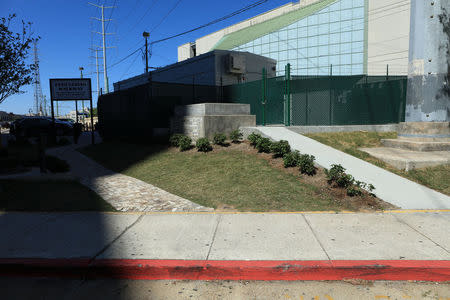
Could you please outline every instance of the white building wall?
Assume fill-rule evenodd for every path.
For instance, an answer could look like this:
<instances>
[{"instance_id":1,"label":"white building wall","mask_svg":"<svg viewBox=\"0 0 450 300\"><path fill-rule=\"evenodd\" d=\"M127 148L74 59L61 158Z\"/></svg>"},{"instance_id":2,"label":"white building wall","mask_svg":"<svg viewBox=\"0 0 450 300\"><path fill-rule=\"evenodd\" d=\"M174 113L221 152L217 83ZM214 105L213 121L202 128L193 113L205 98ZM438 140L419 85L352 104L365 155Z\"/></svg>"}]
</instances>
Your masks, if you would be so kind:
<instances>
[{"instance_id":1,"label":"white building wall","mask_svg":"<svg viewBox=\"0 0 450 300\"><path fill-rule=\"evenodd\" d=\"M196 40L196 46L197 56L208 52L219 42L221 38L228 34L242 29L253 25L258 24L273 18L289 12L311 4L320 1L318 0L301 0L300 2L292 3L292 2L254 17L243 21L220 30L200 38ZM184 55L180 55L180 48L179 50L178 61L186 59ZM179 47L184 47L186 44Z\"/></svg>"},{"instance_id":2,"label":"white building wall","mask_svg":"<svg viewBox=\"0 0 450 300\"><path fill-rule=\"evenodd\" d=\"M389 74L396 75L407 75L408 69L408 57L410 26L410 0L403 1L395 0L369 0L369 5L368 48L368 75L386 75L387 64L389 67Z\"/></svg>"},{"instance_id":3,"label":"white building wall","mask_svg":"<svg viewBox=\"0 0 450 300\"><path fill-rule=\"evenodd\" d=\"M368 75L386 75L386 66L389 65L389 74L394 75L407 75L408 65L409 34L410 26L410 0L368 0L368 16L367 57L367 71ZM262 22L267 20L311 4L320 0L303 0L298 3L290 3L223 29L200 38L196 40L196 46L197 56L209 52L225 35ZM178 50L178 62L188 58L189 52L187 48L192 43L188 43L180 46Z\"/></svg>"},{"instance_id":4,"label":"white building wall","mask_svg":"<svg viewBox=\"0 0 450 300\"><path fill-rule=\"evenodd\" d=\"M193 57L193 53L192 52L191 47L193 43L189 42L178 47L178 61L182 61L190 58Z\"/></svg>"}]
</instances>

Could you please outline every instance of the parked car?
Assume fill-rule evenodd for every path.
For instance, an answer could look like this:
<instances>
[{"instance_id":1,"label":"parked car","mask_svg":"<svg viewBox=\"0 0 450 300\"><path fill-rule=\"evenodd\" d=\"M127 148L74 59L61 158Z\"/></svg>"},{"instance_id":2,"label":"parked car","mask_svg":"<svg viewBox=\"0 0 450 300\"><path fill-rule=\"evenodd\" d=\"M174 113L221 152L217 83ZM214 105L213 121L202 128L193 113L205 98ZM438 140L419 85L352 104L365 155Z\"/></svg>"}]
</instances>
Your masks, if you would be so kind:
<instances>
[{"instance_id":1,"label":"parked car","mask_svg":"<svg viewBox=\"0 0 450 300\"><path fill-rule=\"evenodd\" d=\"M64 122L66 122L71 123L72 125L76 122L72 119L70 118L60 118L56 119Z\"/></svg>"},{"instance_id":2,"label":"parked car","mask_svg":"<svg viewBox=\"0 0 450 300\"><path fill-rule=\"evenodd\" d=\"M47 117L27 117L14 121L11 127L11 133L17 137L38 137L42 133L47 134L51 134L52 119ZM71 123L55 119L56 135L60 136L69 135L73 135L73 126Z\"/></svg>"}]
</instances>

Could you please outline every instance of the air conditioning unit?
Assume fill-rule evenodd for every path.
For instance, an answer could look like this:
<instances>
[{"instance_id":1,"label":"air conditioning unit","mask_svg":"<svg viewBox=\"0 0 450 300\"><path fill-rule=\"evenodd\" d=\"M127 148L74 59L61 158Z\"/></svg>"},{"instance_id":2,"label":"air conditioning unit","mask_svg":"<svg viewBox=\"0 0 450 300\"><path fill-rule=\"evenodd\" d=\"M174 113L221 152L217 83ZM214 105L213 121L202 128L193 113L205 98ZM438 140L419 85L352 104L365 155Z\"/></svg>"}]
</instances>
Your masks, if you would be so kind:
<instances>
[{"instance_id":1,"label":"air conditioning unit","mask_svg":"<svg viewBox=\"0 0 450 300\"><path fill-rule=\"evenodd\" d=\"M237 74L241 74L245 73L246 67L246 62L245 57L246 56L237 54L231 53L230 53L227 58L226 63L227 61L227 69L229 73Z\"/></svg>"}]
</instances>

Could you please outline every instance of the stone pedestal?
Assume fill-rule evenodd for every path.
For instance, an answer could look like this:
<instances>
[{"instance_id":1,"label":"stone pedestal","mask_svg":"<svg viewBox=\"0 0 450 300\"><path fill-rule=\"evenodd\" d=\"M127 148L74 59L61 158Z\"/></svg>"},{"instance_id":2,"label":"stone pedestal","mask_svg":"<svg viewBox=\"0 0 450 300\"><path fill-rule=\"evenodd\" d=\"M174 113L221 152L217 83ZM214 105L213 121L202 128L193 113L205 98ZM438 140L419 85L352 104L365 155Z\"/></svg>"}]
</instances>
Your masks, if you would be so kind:
<instances>
[{"instance_id":1,"label":"stone pedestal","mask_svg":"<svg viewBox=\"0 0 450 300\"><path fill-rule=\"evenodd\" d=\"M176 107L174 116L171 118L170 127L171 133L181 133L191 137L194 141L202 137L213 138L214 134L219 133L229 134L232 131L238 129L243 126L256 126L256 115L250 115L250 104L216 103L203 103Z\"/></svg>"}]
</instances>

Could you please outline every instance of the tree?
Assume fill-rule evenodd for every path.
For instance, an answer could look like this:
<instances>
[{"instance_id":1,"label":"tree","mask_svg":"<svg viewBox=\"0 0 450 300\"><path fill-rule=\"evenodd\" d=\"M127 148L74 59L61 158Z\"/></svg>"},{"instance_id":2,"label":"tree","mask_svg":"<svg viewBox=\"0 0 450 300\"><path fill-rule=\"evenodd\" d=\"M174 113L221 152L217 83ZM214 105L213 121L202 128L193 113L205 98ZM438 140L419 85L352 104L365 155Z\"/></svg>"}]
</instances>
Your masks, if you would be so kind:
<instances>
[{"instance_id":1,"label":"tree","mask_svg":"<svg viewBox=\"0 0 450 300\"><path fill-rule=\"evenodd\" d=\"M31 23L22 21L21 31L16 33L15 33L10 30L10 26L16 15L11 13L7 18L3 17L0 20L0 104L8 97L15 94L24 93L19 89L23 86L32 83L33 78L32 75L36 67L34 64L27 65L26 60L28 57L28 53L33 42L37 41L39 37L36 38L32 37L33 33L31 31Z\"/></svg>"}]
</instances>

